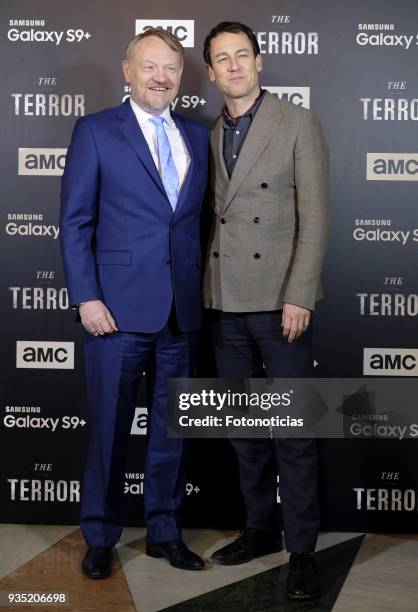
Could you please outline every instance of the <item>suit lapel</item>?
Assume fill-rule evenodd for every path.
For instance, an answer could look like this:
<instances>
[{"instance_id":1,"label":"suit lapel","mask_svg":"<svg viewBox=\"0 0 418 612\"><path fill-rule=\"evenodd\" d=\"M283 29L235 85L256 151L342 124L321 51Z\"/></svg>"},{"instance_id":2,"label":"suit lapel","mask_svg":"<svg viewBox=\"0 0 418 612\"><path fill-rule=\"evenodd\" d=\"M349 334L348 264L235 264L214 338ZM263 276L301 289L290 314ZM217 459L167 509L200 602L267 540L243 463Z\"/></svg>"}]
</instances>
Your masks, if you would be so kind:
<instances>
[{"instance_id":1,"label":"suit lapel","mask_svg":"<svg viewBox=\"0 0 418 612\"><path fill-rule=\"evenodd\" d=\"M175 213L179 210L184 203L190 186L195 165L195 161L196 153L194 150L186 130L183 124L182 120L181 115L173 114L173 119L175 122L176 126L179 130L189 154L190 160L186 175L180 190L179 195L178 201L175 209Z\"/></svg>"},{"instance_id":2,"label":"suit lapel","mask_svg":"<svg viewBox=\"0 0 418 612\"><path fill-rule=\"evenodd\" d=\"M168 204L171 208L160 176L154 162L146 140L138 124L137 120L131 107L128 99L125 103L121 105L118 115L119 123L119 128L126 139L135 151L141 163L153 180L156 186L166 198Z\"/></svg>"},{"instance_id":3,"label":"suit lapel","mask_svg":"<svg viewBox=\"0 0 418 612\"><path fill-rule=\"evenodd\" d=\"M258 159L269 143L282 117L280 105L272 95L266 92L258 110L251 124L243 144L229 184L225 199L223 210L225 210L231 203L242 183L256 163ZM223 129L221 127L222 135L219 154L223 159Z\"/></svg>"}]
</instances>

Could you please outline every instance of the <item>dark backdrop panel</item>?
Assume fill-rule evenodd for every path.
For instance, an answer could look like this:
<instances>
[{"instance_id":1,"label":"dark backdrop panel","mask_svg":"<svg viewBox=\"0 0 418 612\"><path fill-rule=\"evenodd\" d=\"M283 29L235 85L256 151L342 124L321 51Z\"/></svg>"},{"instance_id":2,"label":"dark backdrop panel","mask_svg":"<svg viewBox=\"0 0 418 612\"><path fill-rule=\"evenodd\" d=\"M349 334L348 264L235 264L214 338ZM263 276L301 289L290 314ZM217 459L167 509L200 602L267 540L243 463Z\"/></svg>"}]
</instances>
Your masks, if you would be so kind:
<instances>
[{"instance_id":1,"label":"dark backdrop panel","mask_svg":"<svg viewBox=\"0 0 418 612\"><path fill-rule=\"evenodd\" d=\"M221 20L238 19L252 26L261 44L263 63L262 84L281 97L315 110L325 129L331 150L333 226L324 272L325 298L315 315L315 366L320 377L360 377L368 372L364 349L373 348L375 353L396 355L405 348L418 363L417 210L418 151L417 146L418 92L416 72L418 5L414 0L357 0L348 4L341 0L261 2L255 7L238 1L202 3L180 0L169 5L164 1L104 3L100 1L60 3L2 0L0 54L2 59L1 134L1 282L0 318L3 323L1 349L1 520L10 522L73 523L78 521L79 486L89 424L86 413L83 373L83 332L68 304L59 251L58 226L60 177L73 126L78 116L119 104L128 93L120 68L125 46L137 29L154 21L186 37L186 62L181 89L175 103L176 110L210 123L222 106L221 96L207 79L202 61L202 43L208 29ZM418 481L414 441L320 441L322 527L353 530L416 531ZM244 520L235 455L225 441L195 440L190 445L185 520L187 526L240 527ZM126 496L130 524L143 524L142 490L147 421L147 378L139 393L126 467ZM206 334L201 341L200 375L213 374ZM374 375L401 376L410 373L402 367L374 371Z\"/></svg>"}]
</instances>

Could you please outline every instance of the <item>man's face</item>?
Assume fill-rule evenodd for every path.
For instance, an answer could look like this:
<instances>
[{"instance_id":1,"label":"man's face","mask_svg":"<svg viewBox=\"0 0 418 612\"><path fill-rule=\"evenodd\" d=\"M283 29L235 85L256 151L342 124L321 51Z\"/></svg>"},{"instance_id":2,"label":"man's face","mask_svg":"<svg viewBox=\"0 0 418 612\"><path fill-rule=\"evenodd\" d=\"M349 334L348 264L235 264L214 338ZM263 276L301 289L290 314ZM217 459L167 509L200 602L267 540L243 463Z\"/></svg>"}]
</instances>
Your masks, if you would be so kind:
<instances>
[{"instance_id":1,"label":"man's face","mask_svg":"<svg viewBox=\"0 0 418 612\"><path fill-rule=\"evenodd\" d=\"M129 59L123 60L123 70L126 81L131 84L131 98L143 109L153 115L158 115L166 109L178 93L183 65L179 53L173 50L161 39L155 36L150 36L141 40L134 48Z\"/></svg>"},{"instance_id":2,"label":"man's face","mask_svg":"<svg viewBox=\"0 0 418 612\"><path fill-rule=\"evenodd\" d=\"M207 66L210 80L215 81L219 89L226 98L231 98L236 99L246 97L257 93L259 89L259 83L258 74L262 68L262 61L260 55L254 56L254 52L250 41L246 34L241 33L222 33L211 40L210 54L212 66Z\"/></svg>"}]
</instances>

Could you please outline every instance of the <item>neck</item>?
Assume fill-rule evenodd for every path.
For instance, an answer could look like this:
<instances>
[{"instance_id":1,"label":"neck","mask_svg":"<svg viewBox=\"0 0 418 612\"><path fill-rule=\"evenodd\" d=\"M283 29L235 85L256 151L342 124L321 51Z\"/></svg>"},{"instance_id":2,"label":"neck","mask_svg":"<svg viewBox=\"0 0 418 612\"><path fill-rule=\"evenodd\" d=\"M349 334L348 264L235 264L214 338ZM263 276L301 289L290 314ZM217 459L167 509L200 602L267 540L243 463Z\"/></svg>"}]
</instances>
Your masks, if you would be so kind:
<instances>
[{"instance_id":1,"label":"neck","mask_svg":"<svg viewBox=\"0 0 418 612\"><path fill-rule=\"evenodd\" d=\"M260 93L260 86L253 92L252 92L246 96L239 98L233 98L225 97L225 102L229 113L232 118L238 117L244 114L249 110L256 100Z\"/></svg>"}]
</instances>

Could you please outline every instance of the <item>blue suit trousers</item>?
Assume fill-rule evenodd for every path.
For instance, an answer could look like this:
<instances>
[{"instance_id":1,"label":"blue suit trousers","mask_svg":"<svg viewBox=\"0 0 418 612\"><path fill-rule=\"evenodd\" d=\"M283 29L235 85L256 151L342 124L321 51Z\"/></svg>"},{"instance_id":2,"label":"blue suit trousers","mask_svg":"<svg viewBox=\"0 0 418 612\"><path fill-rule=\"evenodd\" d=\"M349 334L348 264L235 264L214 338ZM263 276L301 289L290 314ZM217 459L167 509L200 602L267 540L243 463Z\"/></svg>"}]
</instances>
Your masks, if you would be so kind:
<instances>
[{"instance_id":1,"label":"blue suit trousers","mask_svg":"<svg viewBox=\"0 0 418 612\"><path fill-rule=\"evenodd\" d=\"M195 339L196 333L173 332L168 323L158 333L136 333L116 332L110 335L96 337L86 333L86 363L89 406L89 444L82 489L80 525L87 544L92 547L105 546L113 547L119 539L124 523L124 481L126 452L133 418L139 384L144 370L152 356L154 360L155 377L150 418L150 432L146 458L144 488L144 502L148 541L157 543L182 537L179 521L179 512L185 489L184 472L184 457L185 443L183 439L166 438L167 404L166 380L170 377L189 377L192 372Z\"/></svg>"}]
</instances>

